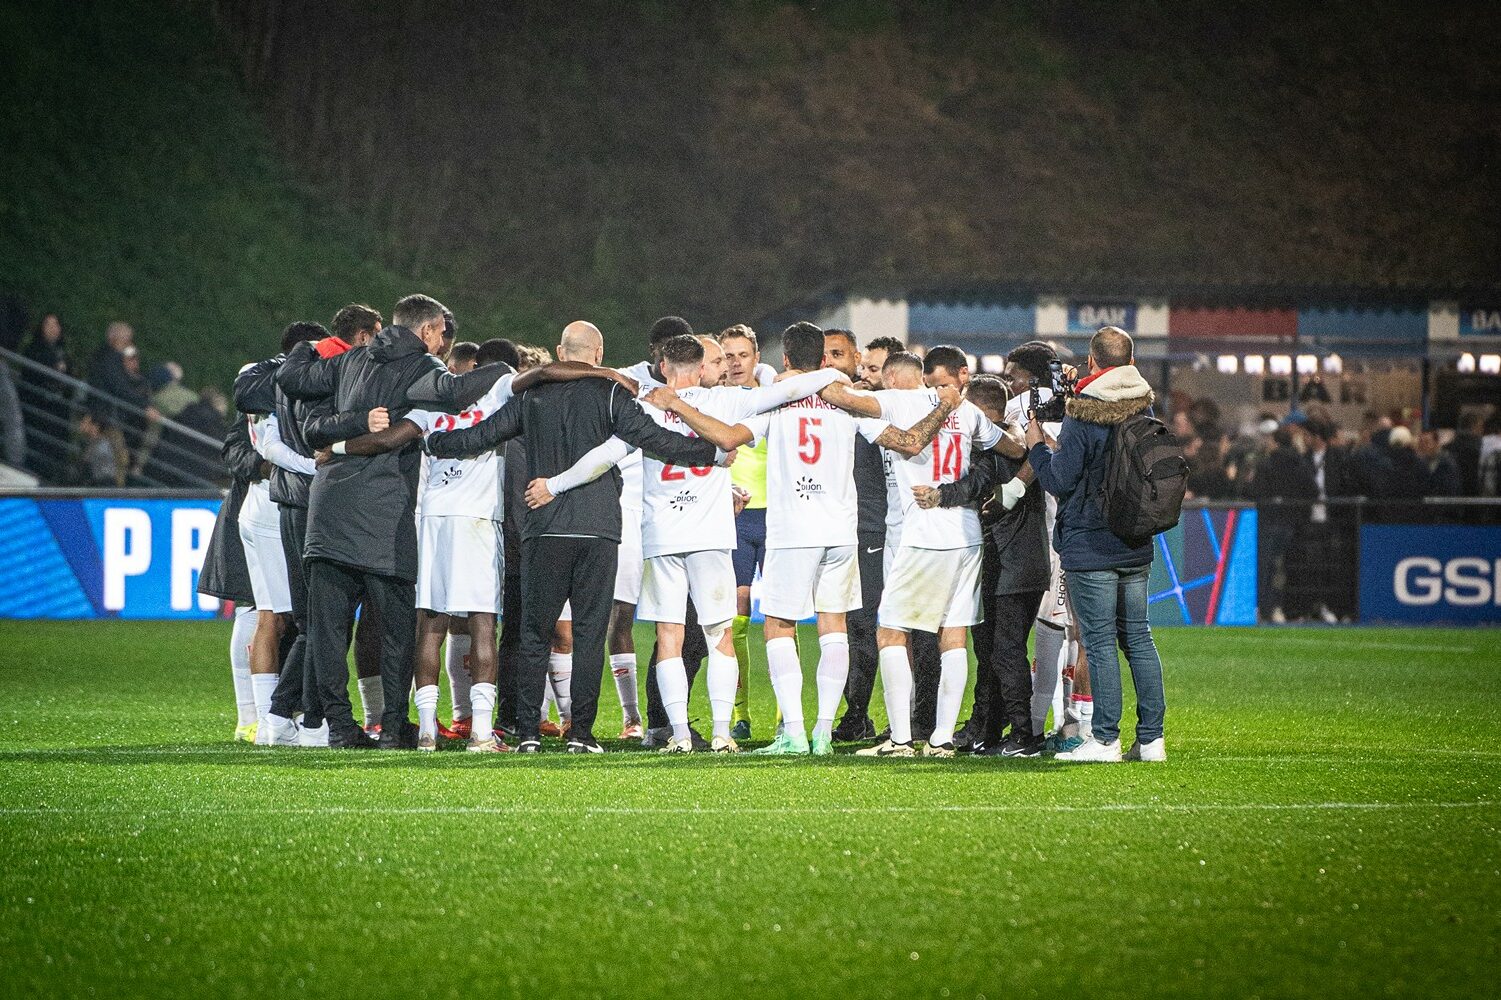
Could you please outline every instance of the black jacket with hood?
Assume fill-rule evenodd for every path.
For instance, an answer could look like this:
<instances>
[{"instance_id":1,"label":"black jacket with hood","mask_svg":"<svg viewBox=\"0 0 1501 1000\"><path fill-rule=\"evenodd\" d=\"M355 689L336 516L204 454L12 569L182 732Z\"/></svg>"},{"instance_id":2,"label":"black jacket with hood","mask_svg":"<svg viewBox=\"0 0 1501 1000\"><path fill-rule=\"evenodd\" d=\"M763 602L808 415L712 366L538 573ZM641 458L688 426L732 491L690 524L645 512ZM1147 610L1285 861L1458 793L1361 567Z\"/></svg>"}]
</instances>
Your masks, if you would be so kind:
<instances>
[{"instance_id":1,"label":"black jacket with hood","mask_svg":"<svg viewBox=\"0 0 1501 1000\"><path fill-rule=\"evenodd\" d=\"M379 332L368 347L358 347L329 359L319 358L311 343L297 344L276 373L276 383L289 397L308 402L329 401L327 412L310 418L303 427L306 444L316 450L367 432L369 409L386 406L394 423L414 407L457 413L483 395L506 369L495 364L454 377L410 329L394 325ZM415 511L421 458L420 445L415 441L397 450L370 456L340 455L318 468L310 490L306 558L321 558L382 575L415 581L417 570Z\"/></svg>"},{"instance_id":2,"label":"black jacket with hood","mask_svg":"<svg viewBox=\"0 0 1501 1000\"><path fill-rule=\"evenodd\" d=\"M595 378L539 385L514 398L500 410L473 427L427 436L428 453L445 459L475 456L519 435L526 434L527 480L562 474L589 451L614 435L662 461L683 466L703 467L714 464L719 453L711 442L665 429L653 421L627 391L614 382ZM604 538L618 543L621 537L620 472L612 467L607 474L561 495L543 507L527 511L520 528L523 542L544 535L575 535Z\"/></svg>"}]
</instances>

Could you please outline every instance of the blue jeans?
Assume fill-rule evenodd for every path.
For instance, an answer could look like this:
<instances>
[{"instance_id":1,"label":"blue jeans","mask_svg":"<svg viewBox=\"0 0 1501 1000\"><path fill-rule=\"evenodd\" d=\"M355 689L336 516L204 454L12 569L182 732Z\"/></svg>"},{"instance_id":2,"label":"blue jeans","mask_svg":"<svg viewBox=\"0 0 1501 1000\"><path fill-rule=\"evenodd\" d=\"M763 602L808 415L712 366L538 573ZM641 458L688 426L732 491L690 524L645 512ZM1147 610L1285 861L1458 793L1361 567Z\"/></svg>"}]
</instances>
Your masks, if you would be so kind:
<instances>
[{"instance_id":1,"label":"blue jeans","mask_svg":"<svg viewBox=\"0 0 1501 1000\"><path fill-rule=\"evenodd\" d=\"M1118 740L1123 698L1121 674L1115 648L1117 641L1126 654L1137 699L1137 739L1145 744L1163 736L1165 700L1161 661L1150 631L1147 611L1149 566L1095 571L1067 571L1067 584L1087 656L1094 709L1092 729L1097 742L1108 743Z\"/></svg>"}]
</instances>

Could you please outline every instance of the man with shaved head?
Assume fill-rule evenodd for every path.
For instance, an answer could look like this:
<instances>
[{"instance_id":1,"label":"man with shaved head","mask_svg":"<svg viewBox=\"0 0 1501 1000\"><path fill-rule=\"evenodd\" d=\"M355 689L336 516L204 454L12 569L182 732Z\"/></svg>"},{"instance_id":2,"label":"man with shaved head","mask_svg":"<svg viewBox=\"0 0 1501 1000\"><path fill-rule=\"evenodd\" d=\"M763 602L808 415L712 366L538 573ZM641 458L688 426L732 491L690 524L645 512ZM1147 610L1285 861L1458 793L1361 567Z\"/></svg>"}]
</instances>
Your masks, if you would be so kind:
<instances>
[{"instance_id":1,"label":"man with shaved head","mask_svg":"<svg viewBox=\"0 0 1501 1000\"><path fill-rule=\"evenodd\" d=\"M527 514L522 527L522 585L527 593L523 610L518 685L519 752L540 752L539 723L553 631L565 603L571 603L574 621L574 656L585 668L572 680L572 723L567 748L570 753L602 753L593 732L622 524L620 473L614 469ZM710 441L682 436L657 425L634 399L637 386L621 375L618 383L593 378L537 386L474 426L428 436L427 449L436 458L462 458L481 454L522 433L527 437L529 474L534 480L559 475L613 435L667 463L704 468L723 457ZM574 322L566 328L558 346L603 352L602 336L591 324Z\"/></svg>"}]
</instances>

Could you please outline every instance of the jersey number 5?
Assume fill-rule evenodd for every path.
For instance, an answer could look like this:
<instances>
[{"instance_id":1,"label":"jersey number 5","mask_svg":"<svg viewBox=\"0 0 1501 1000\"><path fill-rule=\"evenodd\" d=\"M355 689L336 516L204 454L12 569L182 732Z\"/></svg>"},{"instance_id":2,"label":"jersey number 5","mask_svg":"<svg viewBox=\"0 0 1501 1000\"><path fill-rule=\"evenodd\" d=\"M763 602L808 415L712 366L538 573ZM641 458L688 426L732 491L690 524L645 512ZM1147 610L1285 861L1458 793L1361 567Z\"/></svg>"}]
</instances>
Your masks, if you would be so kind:
<instances>
[{"instance_id":1,"label":"jersey number 5","mask_svg":"<svg viewBox=\"0 0 1501 1000\"><path fill-rule=\"evenodd\" d=\"M798 457L806 464L811 465L817 463L821 455L821 440L815 432L821 425L821 418L803 416L799 418L798 437Z\"/></svg>"}]
</instances>

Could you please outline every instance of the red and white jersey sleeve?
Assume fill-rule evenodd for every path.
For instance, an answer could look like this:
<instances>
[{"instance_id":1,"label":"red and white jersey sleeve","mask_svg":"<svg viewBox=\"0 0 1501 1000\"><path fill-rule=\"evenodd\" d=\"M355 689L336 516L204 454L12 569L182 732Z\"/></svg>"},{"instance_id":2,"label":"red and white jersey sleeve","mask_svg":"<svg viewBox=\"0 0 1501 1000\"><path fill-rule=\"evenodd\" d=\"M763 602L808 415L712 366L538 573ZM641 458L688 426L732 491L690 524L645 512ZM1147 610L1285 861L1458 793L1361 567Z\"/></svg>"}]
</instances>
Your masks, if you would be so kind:
<instances>
[{"instance_id":1,"label":"red and white jersey sleeve","mask_svg":"<svg viewBox=\"0 0 1501 1000\"><path fill-rule=\"evenodd\" d=\"M855 434L860 434L873 443L890 423L883 419L856 417L814 395L787 404L762 415L739 421L767 443L767 548L823 548L856 544L857 506L853 475Z\"/></svg>"},{"instance_id":2,"label":"red and white jersey sleeve","mask_svg":"<svg viewBox=\"0 0 1501 1000\"><path fill-rule=\"evenodd\" d=\"M424 477L420 511L425 516L465 516L502 520L504 516L504 461L500 454L492 451L471 459L439 459L428 457L424 464ZM511 397L512 374L507 374L497 381L488 392L471 406L456 414L416 409L409 411L405 418L416 424L425 436L435 430L443 432L473 426L499 410Z\"/></svg>"},{"instance_id":3,"label":"red and white jersey sleeve","mask_svg":"<svg viewBox=\"0 0 1501 1000\"><path fill-rule=\"evenodd\" d=\"M919 508L912 490L916 486L936 487L957 481L969 472L972 448L990 449L1000 440L1001 432L977 407L965 400L947 418L932 441L916 456L889 455L902 513L901 545L917 548L932 549L965 548L981 544L982 536L977 512L969 508ZM884 390L874 393L881 405L883 418L897 427L908 428L929 414L938 404L938 394L932 389Z\"/></svg>"}]
</instances>

